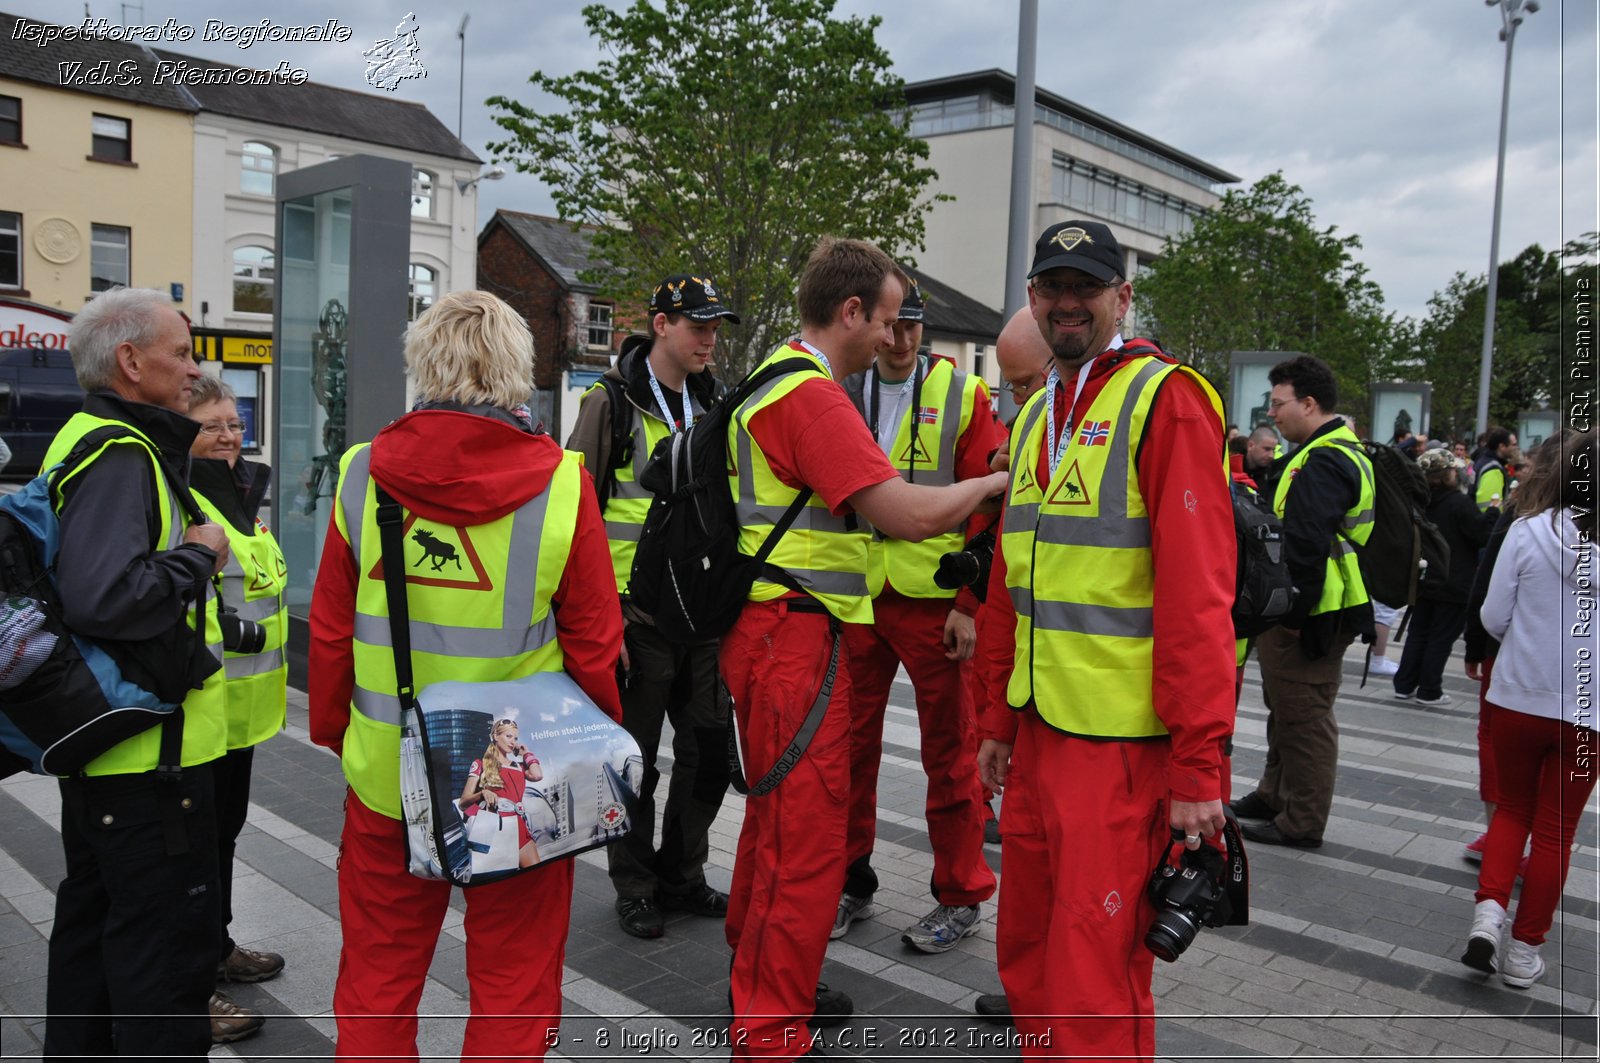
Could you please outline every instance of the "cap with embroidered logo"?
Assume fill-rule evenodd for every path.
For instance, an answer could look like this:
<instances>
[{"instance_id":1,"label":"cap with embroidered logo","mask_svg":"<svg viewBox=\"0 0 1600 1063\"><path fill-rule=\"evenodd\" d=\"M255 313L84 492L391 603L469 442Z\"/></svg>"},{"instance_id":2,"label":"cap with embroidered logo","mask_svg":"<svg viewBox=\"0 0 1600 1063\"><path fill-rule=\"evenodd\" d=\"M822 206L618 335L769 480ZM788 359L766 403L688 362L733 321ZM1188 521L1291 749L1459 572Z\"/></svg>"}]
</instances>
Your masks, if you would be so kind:
<instances>
[{"instance_id":1,"label":"cap with embroidered logo","mask_svg":"<svg viewBox=\"0 0 1600 1063\"><path fill-rule=\"evenodd\" d=\"M652 294L648 308L648 313L682 314L694 321L705 322L721 317L736 325L740 323L740 318L720 302L720 294L711 278L684 274L670 276L660 283Z\"/></svg>"},{"instance_id":2,"label":"cap with embroidered logo","mask_svg":"<svg viewBox=\"0 0 1600 1063\"><path fill-rule=\"evenodd\" d=\"M1087 220L1069 220L1048 227L1037 240L1029 279L1052 269L1071 268L1079 270L1103 282L1109 283L1123 275L1124 263L1123 251L1109 227L1101 223Z\"/></svg>"}]
</instances>

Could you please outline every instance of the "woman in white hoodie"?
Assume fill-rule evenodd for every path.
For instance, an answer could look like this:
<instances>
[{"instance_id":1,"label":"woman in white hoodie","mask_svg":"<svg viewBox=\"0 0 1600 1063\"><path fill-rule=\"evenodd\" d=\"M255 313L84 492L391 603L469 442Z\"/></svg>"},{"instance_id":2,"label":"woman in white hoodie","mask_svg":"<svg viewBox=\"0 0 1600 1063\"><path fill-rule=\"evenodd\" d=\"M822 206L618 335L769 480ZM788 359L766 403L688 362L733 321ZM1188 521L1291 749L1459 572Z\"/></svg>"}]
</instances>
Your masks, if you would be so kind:
<instances>
[{"instance_id":1,"label":"woman in white hoodie","mask_svg":"<svg viewBox=\"0 0 1600 1063\"><path fill-rule=\"evenodd\" d=\"M1479 877L1475 913L1463 962L1483 972L1499 971L1506 985L1525 988L1543 976L1546 966L1539 952L1561 898L1576 827L1595 783L1593 749L1594 683L1600 656L1594 613L1600 554L1595 548L1596 433L1567 430L1542 444L1533 475L1517 492L1515 520L1495 565L1480 616L1487 632L1503 642L1487 695L1487 733L1492 743L1500 802L1491 821ZM1510 900L1525 842L1531 833L1533 844L1517 910L1503 954L1500 949Z\"/></svg>"}]
</instances>

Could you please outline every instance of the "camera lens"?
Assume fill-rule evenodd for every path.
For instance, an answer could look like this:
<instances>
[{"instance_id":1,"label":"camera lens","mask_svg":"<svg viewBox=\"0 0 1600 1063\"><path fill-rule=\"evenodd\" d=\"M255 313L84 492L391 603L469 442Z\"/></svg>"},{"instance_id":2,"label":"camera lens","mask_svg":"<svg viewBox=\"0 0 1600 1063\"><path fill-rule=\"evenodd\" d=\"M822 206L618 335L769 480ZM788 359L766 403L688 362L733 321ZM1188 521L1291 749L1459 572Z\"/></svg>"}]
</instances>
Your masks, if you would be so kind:
<instances>
[{"instance_id":1,"label":"camera lens","mask_svg":"<svg viewBox=\"0 0 1600 1063\"><path fill-rule=\"evenodd\" d=\"M1144 944L1152 953L1165 962L1175 962L1193 942L1199 929L1198 925L1186 911L1168 911L1158 914L1145 936Z\"/></svg>"},{"instance_id":2,"label":"camera lens","mask_svg":"<svg viewBox=\"0 0 1600 1063\"><path fill-rule=\"evenodd\" d=\"M257 654L264 650L266 642L266 628L255 622L241 619L233 609L226 609L219 613L218 620L222 632L224 649L231 652L246 654Z\"/></svg>"}]
</instances>

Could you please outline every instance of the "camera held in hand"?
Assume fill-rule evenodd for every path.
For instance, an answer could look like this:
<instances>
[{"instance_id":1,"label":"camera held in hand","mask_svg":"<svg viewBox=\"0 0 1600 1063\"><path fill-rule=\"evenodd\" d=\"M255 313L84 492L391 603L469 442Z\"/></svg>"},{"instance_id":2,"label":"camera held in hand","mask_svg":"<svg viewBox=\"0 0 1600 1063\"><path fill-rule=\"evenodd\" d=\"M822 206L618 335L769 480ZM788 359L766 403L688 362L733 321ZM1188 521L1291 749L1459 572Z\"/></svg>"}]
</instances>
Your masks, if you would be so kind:
<instances>
[{"instance_id":1,"label":"camera held in hand","mask_svg":"<svg viewBox=\"0 0 1600 1063\"><path fill-rule=\"evenodd\" d=\"M1145 946L1163 961L1174 962L1192 944L1201 926L1247 925L1248 921L1248 867L1236 819L1229 810L1222 834L1227 848L1226 856L1206 841L1195 850L1184 849L1181 866L1172 865L1165 850L1152 875L1147 891L1158 912L1144 938ZM1174 841L1182 841L1182 831L1173 829Z\"/></svg>"},{"instance_id":2,"label":"camera held in hand","mask_svg":"<svg viewBox=\"0 0 1600 1063\"><path fill-rule=\"evenodd\" d=\"M980 601L985 599L995 547L995 537L992 531L986 530L974 536L966 542L961 550L949 552L941 556L934 578L936 586L948 590L957 590L969 586Z\"/></svg>"},{"instance_id":3,"label":"camera held in hand","mask_svg":"<svg viewBox=\"0 0 1600 1063\"><path fill-rule=\"evenodd\" d=\"M235 609L227 607L219 608L218 619L223 638L223 646L226 651L244 654L257 654L264 650L267 638L266 628L258 623L241 618Z\"/></svg>"}]
</instances>

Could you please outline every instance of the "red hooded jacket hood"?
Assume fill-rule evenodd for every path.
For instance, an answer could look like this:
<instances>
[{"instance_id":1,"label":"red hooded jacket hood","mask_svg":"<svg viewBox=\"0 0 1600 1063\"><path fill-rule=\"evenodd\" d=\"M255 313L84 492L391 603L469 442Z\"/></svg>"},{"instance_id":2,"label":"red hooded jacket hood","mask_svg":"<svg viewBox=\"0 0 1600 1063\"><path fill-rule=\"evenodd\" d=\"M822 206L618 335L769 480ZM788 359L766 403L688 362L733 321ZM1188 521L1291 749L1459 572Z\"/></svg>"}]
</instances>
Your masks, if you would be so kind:
<instances>
[{"instance_id":1,"label":"red hooded jacket hood","mask_svg":"<svg viewBox=\"0 0 1600 1063\"><path fill-rule=\"evenodd\" d=\"M410 512L450 527L469 527L489 523L510 513L546 489L564 452L548 435L535 435L484 415L452 410L423 410L406 414L380 431L372 442L370 471L374 479Z\"/></svg>"}]
</instances>

